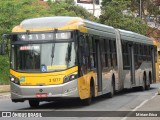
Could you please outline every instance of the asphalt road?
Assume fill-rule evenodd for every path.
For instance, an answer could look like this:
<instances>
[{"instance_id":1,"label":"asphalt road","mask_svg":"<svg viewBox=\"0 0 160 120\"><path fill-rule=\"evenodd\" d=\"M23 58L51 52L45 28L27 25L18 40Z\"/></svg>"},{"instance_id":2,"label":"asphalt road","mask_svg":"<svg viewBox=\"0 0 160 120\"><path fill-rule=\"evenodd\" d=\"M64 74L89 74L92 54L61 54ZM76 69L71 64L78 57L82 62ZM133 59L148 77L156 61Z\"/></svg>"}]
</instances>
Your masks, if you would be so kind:
<instances>
[{"instance_id":1,"label":"asphalt road","mask_svg":"<svg viewBox=\"0 0 160 120\"><path fill-rule=\"evenodd\" d=\"M87 117L87 120L111 120L109 119L117 120L115 119L122 120L135 119L139 120L138 118L128 117L129 111L135 111L140 110L145 111L143 110L152 111L160 111L160 107L158 106L154 106L154 103L160 101L160 96L156 95L157 92L160 87L160 84L152 84L151 87L151 89L146 91L139 91L138 89L134 89L126 90L117 94L112 98L107 98L106 96L102 96L94 99L91 105L87 106L85 106L78 100L68 100L56 102L42 102L38 108L34 109L30 108L28 103L27 101L23 103L12 103L10 99L8 98L1 98L0 101L0 111L26 111L36 112L39 111L47 111L51 112L48 114L52 114L52 112L59 111L105 111L127 111L123 117L115 117L117 118L111 117L104 117L100 116L94 117ZM62 117L56 118L52 117L47 119L56 119L62 120L66 119L70 120L75 119L86 119L83 117L80 116L76 117ZM156 100L153 101L152 99L155 98L156 96ZM93 114L90 112L86 113L89 114ZM36 118L31 118L34 119L38 119ZM65 112L62 113L65 114ZM94 114L96 112L92 113ZM14 119L17 120L17 118ZM40 118L43 119L45 118Z\"/></svg>"}]
</instances>

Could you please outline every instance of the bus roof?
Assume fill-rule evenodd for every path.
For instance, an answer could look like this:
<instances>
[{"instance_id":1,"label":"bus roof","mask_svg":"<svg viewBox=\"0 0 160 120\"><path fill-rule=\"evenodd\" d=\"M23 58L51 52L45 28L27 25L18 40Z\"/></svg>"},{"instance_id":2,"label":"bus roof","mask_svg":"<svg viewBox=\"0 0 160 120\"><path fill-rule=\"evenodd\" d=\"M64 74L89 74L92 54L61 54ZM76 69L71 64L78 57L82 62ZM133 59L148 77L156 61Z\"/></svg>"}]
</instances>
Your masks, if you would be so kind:
<instances>
[{"instance_id":1,"label":"bus roof","mask_svg":"<svg viewBox=\"0 0 160 120\"><path fill-rule=\"evenodd\" d=\"M54 17L44 17L29 19L27 19L21 22L20 25L13 28L12 32L26 32L28 30L33 32L48 31L52 31L56 29L59 30L78 30L85 33L88 33L96 35L100 35L104 37L116 38L115 37L115 32L114 28L109 26L98 23L83 19L79 17L75 17L61 16L56 16Z\"/></svg>"},{"instance_id":2,"label":"bus roof","mask_svg":"<svg viewBox=\"0 0 160 120\"><path fill-rule=\"evenodd\" d=\"M12 32L26 32L26 30L35 31L46 31L58 29L59 30L69 30L80 29L77 27L83 24L84 24L83 19L82 19L78 17L59 16L56 16L54 17L44 17L29 19L27 19L21 22L20 25L13 28Z\"/></svg>"},{"instance_id":3,"label":"bus roof","mask_svg":"<svg viewBox=\"0 0 160 120\"><path fill-rule=\"evenodd\" d=\"M92 22L88 20L84 20L84 23L86 24L84 24L87 29L88 33L91 34L99 36L100 34L101 37L110 38L115 38L116 37L115 34L115 29L113 27L109 26L94 22Z\"/></svg>"},{"instance_id":4,"label":"bus roof","mask_svg":"<svg viewBox=\"0 0 160 120\"><path fill-rule=\"evenodd\" d=\"M65 26L65 25L73 23L73 21L74 19L77 23L77 19L79 21L81 21L81 19L77 17L65 17L65 18L61 16L57 17L47 17L37 18L29 19L22 21L21 26L25 29L29 29L44 28L59 28Z\"/></svg>"},{"instance_id":5,"label":"bus roof","mask_svg":"<svg viewBox=\"0 0 160 120\"><path fill-rule=\"evenodd\" d=\"M122 40L126 40L131 41L144 43L151 44L153 44L153 41L149 38L143 35L130 31L129 31L118 29L120 33L121 37Z\"/></svg>"},{"instance_id":6,"label":"bus roof","mask_svg":"<svg viewBox=\"0 0 160 120\"><path fill-rule=\"evenodd\" d=\"M37 18L27 19L21 22L20 25L17 26L13 28L12 32L26 32L27 30L35 32L45 31L49 31L57 29L60 30L79 30L82 32L88 33L96 35L100 35L106 37L114 38L115 36L115 30L113 27L105 25L87 20L83 19L79 17L60 16L54 16L52 17L43 17ZM150 44L153 44L153 41L149 39L149 38L134 32L117 29L120 31L121 37L122 39L130 41L139 42Z\"/></svg>"}]
</instances>

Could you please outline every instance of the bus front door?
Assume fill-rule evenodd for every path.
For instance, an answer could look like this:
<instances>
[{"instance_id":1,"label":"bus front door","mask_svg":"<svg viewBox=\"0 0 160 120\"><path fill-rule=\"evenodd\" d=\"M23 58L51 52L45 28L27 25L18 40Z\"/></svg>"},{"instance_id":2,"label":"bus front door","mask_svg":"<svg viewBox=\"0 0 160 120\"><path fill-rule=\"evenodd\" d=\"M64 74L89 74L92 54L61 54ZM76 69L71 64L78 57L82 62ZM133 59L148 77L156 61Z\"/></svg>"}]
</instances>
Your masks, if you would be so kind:
<instances>
[{"instance_id":1,"label":"bus front door","mask_svg":"<svg viewBox=\"0 0 160 120\"><path fill-rule=\"evenodd\" d=\"M155 54L156 56L155 50L157 50L153 47L151 50L152 54L152 80L151 82L150 80L151 84L156 82L156 75L155 68L156 70L155 66L156 62L155 64L156 59Z\"/></svg>"},{"instance_id":2,"label":"bus front door","mask_svg":"<svg viewBox=\"0 0 160 120\"><path fill-rule=\"evenodd\" d=\"M98 85L98 92L102 92L102 70L101 57L100 43L100 41L96 40L95 40L96 54L96 67L97 75L97 79L98 83L97 81Z\"/></svg>"}]
</instances>

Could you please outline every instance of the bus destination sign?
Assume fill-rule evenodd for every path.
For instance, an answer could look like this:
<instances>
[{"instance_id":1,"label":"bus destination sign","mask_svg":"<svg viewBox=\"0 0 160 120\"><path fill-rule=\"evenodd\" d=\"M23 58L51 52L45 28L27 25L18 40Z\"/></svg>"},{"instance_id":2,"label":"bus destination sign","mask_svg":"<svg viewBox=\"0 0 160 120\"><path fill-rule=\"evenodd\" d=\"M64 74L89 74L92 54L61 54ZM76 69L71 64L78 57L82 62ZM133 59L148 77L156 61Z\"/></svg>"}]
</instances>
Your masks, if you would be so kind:
<instances>
[{"instance_id":1,"label":"bus destination sign","mask_svg":"<svg viewBox=\"0 0 160 120\"><path fill-rule=\"evenodd\" d=\"M61 39L70 39L71 37L71 32L65 32L61 33L42 33L28 34L19 34L18 37L20 40L25 41L33 41L37 40L41 41L46 40L51 40L58 39L56 40Z\"/></svg>"},{"instance_id":2,"label":"bus destination sign","mask_svg":"<svg viewBox=\"0 0 160 120\"><path fill-rule=\"evenodd\" d=\"M22 34L18 35L18 38L23 41L27 41L40 40L40 41L45 40L53 40L54 34L52 33L43 33L39 34L40 33L36 34Z\"/></svg>"}]
</instances>

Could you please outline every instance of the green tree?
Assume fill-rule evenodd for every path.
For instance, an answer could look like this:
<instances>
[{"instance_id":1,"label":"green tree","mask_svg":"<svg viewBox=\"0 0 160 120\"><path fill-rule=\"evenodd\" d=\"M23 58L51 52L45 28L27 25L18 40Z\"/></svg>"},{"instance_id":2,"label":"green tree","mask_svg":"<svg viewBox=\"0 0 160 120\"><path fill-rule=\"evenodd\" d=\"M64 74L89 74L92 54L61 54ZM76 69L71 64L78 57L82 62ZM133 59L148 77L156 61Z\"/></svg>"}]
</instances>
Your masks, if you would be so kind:
<instances>
[{"instance_id":1,"label":"green tree","mask_svg":"<svg viewBox=\"0 0 160 120\"><path fill-rule=\"evenodd\" d=\"M52 2L50 1L46 2L39 0L1 0L0 3L0 36L5 33L11 33L13 27L20 24L21 21L25 19L33 18L37 17L54 16L76 16L91 20L96 20L96 19L93 15L88 12L83 8L79 6L74 5L74 4L73 0L67 0L63 2ZM9 82L9 59L6 54L5 56L0 56L0 84L8 84ZM1 42L1 36L0 38L0 44Z\"/></svg>"},{"instance_id":2,"label":"green tree","mask_svg":"<svg viewBox=\"0 0 160 120\"><path fill-rule=\"evenodd\" d=\"M160 1L158 0L141 0L141 4L142 12L143 17L145 18L145 16L149 16L153 15L156 16L160 14L160 8L159 10ZM139 13L140 7L140 0L131 0L131 4L130 7L133 12L135 12Z\"/></svg>"},{"instance_id":3,"label":"green tree","mask_svg":"<svg viewBox=\"0 0 160 120\"><path fill-rule=\"evenodd\" d=\"M133 31L138 33L143 34L145 35L147 30L147 24L144 22L139 18L135 18L134 14L135 13L131 11L130 7L131 3L131 0L103 0L102 5L102 15L100 17L100 23L115 27L116 28L127 30Z\"/></svg>"},{"instance_id":4,"label":"green tree","mask_svg":"<svg viewBox=\"0 0 160 120\"><path fill-rule=\"evenodd\" d=\"M155 25L159 25L160 23L160 8L159 10L160 4L160 0L141 0L141 4L142 16L143 20L147 22L154 22ZM159 33L160 33L158 29L156 28L152 28L149 27L148 31L147 29L147 36L154 38L156 40L160 41L159 37ZM140 5L140 0L131 0L131 3L130 8L132 11L133 12L139 13Z\"/></svg>"},{"instance_id":5,"label":"green tree","mask_svg":"<svg viewBox=\"0 0 160 120\"><path fill-rule=\"evenodd\" d=\"M83 7L77 6L74 4L73 0L68 0L61 2L54 2L48 1L50 2L46 2L39 0L3 0L5 1L0 1L0 35L2 35L4 33L10 33L12 29L15 25L18 25L21 21L25 19L38 17L51 16L58 16L62 15L65 16L78 16L87 19L92 20L96 20L96 18L86 10Z\"/></svg>"}]
</instances>

